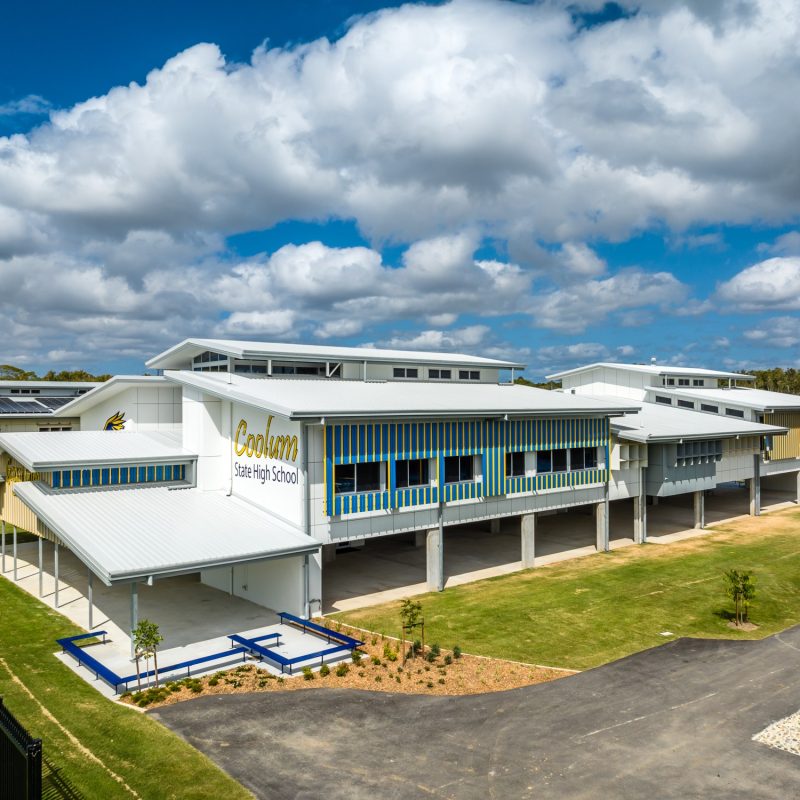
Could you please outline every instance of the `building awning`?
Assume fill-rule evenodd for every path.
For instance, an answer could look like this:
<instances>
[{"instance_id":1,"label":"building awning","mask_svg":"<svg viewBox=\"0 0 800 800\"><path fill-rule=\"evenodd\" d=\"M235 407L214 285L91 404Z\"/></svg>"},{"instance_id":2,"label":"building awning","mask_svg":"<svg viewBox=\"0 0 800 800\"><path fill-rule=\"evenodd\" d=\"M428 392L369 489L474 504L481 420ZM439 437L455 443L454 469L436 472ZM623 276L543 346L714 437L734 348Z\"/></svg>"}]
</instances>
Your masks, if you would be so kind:
<instances>
[{"instance_id":1,"label":"building awning","mask_svg":"<svg viewBox=\"0 0 800 800\"><path fill-rule=\"evenodd\" d=\"M205 569L316 552L320 544L300 529L221 492L207 492L191 488L144 487L54 490L39 482L14 483L14 492L61 541L107 585L192 573Z\"/></svg>"},{"instance_id":2,"label":"building awning","mask_svg":"<svg viewBox=\"0 0 800 800\"><path fill-rule=\"evenodd\" d=\"M190 462L197 458L196 454L184 449L177 434L152 432L65 431L44 433L34 432L0 433L0 452L5 451L26 468L34 472L61 468L124 465L146 462L156 464Z\"/></svg>"}]
</instances>

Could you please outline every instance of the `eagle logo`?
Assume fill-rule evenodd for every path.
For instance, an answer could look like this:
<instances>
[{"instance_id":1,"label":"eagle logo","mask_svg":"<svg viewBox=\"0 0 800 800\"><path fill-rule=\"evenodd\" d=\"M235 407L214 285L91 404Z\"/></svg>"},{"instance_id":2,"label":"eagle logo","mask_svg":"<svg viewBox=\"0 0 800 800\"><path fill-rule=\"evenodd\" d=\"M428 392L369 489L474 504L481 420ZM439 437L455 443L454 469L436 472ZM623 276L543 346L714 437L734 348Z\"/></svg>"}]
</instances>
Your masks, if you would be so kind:
<instances>
[{"instance_id":1,"label":"eagle logo","mask_svg":"<svg viewBox=\"0 0 800 800\"><path fill-rule=\"evenodd\" d=\"M124 430L125 422L125 412L117 411L106 420L103 430L108 431L117 431Z\"/></svg>"}]
</instances>

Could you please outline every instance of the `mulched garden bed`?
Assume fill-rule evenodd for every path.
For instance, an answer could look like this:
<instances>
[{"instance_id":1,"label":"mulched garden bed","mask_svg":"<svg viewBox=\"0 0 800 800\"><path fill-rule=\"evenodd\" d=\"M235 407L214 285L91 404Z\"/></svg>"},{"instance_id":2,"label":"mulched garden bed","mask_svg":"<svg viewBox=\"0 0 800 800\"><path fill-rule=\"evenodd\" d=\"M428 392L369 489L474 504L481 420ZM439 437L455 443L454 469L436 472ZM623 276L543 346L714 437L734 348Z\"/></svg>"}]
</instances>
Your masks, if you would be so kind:
<instances>
[{"instance_id":1,"label":"mulched garden bed","mask_svg":"<svg viewBox=\"0 0 800 800\"><path fill-rule=\"evenodd\" d=\"M451 650L430 646L404 664L398 640L336 623L335 628L366 641L357 664L353 658L332 665L326 670L297 670L294 676L277 677L255 666L252 661L207 676L163 683L161 687L121 695L122 701L142 707L158 707L205 695L265 691L289 691L313 688L343 688L400 693L438 695L464 695L506 690L553 680L571 675L573 671L538 666L498 659L462 654L455 644Z\"/></svg>"}]
</instances>

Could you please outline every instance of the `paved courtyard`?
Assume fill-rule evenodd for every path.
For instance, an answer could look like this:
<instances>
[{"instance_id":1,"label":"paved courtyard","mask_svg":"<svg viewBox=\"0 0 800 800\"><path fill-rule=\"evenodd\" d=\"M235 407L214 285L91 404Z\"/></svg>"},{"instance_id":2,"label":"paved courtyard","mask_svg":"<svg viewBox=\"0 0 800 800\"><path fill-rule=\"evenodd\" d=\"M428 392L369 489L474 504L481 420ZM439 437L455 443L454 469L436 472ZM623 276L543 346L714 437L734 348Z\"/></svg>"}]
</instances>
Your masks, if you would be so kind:
<instances>
[{"instance_id":1,"label":"paved courtyard","mask_svg":"<svg viewBox=\"0 0 800 800\"><path fill-rule=\"evenodd\" d=\"M752 740L774 722L795 714L800 704L800 626L762 641L680 640L559 681L501 693L462 697L428 697L339 690L316 690L248 695L210 696L149 712L204 752L258 796L272 800L345 799L416 800L423 797L462 800L493 798L557 800L730 798L782 800L799 796L800 756Z\"/></svg>"}]
</instances>

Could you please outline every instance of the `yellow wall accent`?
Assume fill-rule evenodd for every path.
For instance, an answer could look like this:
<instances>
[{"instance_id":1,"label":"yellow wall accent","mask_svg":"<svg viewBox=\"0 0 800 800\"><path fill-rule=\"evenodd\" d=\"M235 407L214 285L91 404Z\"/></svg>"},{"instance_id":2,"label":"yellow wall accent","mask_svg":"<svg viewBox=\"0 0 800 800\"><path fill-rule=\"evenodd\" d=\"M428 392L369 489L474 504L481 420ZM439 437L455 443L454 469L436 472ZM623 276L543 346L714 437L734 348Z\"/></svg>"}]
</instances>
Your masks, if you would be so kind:
<instances>
[{"instance_id":1,"label":"yellow wall accent","mask_svg":"<svg viewBox=\"0 0 800 800\"><path fill-rule=\"evenodd\" d=\"M56 541L56 535L41 522L37 517L13 492L13 485L19 481L30 480L38 480L49 484L51 480L51 472L31 473L6 455L1 455L0 460L0 474L6 474L6 481L0 484L0 518L6 522L6 526L12 525L22 530L36 534L51 541Z\"/></svg>"},{"instance_id":2,"label":"yellow wall accent","mask_svg":"<svg viewBox=\"0 0 800 800\"><path fill-rule=\"evenodd\" d=\"M764 415L763 423L790 428L788 434L773 437L772 446L770 453L770 460L792 459L800 457L800 412L791 411L789 412L776 412Z\"/></svg>"}]
</instances>

